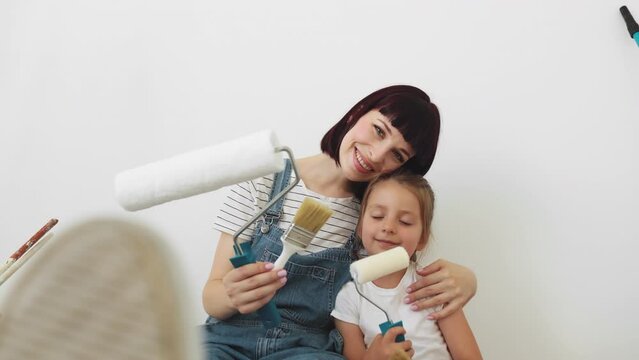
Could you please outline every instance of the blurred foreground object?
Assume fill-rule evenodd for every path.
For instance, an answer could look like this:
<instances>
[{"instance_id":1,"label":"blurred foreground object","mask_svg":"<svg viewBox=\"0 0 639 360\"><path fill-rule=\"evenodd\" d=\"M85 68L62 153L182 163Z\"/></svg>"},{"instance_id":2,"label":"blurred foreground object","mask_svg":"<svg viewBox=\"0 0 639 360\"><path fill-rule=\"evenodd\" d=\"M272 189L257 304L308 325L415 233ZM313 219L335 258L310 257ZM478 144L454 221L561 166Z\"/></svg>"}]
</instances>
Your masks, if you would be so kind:
<instances>
[{"instance_id":1,"label":"blurred foreground object","mask_svg":"<svg viewBox=\"0 0 639 360\"><path fill-rule=\"evenodd\" d=\"M169 360L200 359L197 327L187 320L189 314L184 301L185 292L180 289L181 276L162 239L146 227L119 219L94 219L79 224L54 237L16 280L0 312L4 315L0 320L0 359L65 359L164 359Z\"/></svg>"},{"instance_id":2,"label":"blurred foreground object","mask_svg":"<svg viewBox=\"0 0 639 360\"><path fill-rule=\"evenodd\" d=\"M53 233L47 233L58 223L58 219L51 219L15 252L8 258L4 264L0 265L0 286L12 275L28 260L42 247L43 243L51 237Z\"/></svg>"}]
</instances>

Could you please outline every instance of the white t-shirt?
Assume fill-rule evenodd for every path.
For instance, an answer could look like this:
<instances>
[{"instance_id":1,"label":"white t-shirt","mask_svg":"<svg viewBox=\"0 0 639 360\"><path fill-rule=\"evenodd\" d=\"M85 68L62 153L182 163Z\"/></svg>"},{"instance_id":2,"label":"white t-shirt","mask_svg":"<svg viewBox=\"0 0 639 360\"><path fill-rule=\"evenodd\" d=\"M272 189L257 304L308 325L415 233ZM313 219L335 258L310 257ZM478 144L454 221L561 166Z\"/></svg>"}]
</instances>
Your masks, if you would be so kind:
<instances>
[{"instance_id":1,"label":"white t-shirt","mask_svg":"<svg viewBox=\"0 0 639 360\"><path fill-rule=\"evenodd\" d=\"M282 214L277 226L283 229L288 228L305 197L310 197L322 201L333 210L333 214L323 226L309 245L301 254L317 252L328 248L341 247L346 243L355 229L358 220L360 208L360 201L353 197L341 198L327 197L307 189L302 180L290 192L285 195L282 210ZM252 217L266 205L272 189L274 174L227 187L227 197L218 212L214 227L218 231L232 235ZM255 229L254 223L239 236L240 241L249 241ZM291 172L291 184L295 177L295 173Z\"/></svg>"},{"instance_id":2,"label":"white t-shirt","mask_svg":"<svg viewBox=\"0 0 639 360\"><path fill-rule=\"evenodd\" d=\"M427 319L426 316L431 313L440 310L442 306L417 312L410 309L410 304L404 304L403 300L406 295L405 289L419 278L416 272L416 266L412 261L405 274L396 288L390 289L379 288L372 281L358 286L361 293L387 312L393 322L401 320L406 331L405 338L412 341L415 352L414 359L426 359L430 360L451 359L446 344L436 321ZM382 311L359 295L356 291L354 281L345 284L337 295L335 309L330 313L334 318L359 326L364 336L364 341L367 347L371 344L375 336L381 333L379 324L386 322L387 318Z\"/></svg>"}]
</instances>

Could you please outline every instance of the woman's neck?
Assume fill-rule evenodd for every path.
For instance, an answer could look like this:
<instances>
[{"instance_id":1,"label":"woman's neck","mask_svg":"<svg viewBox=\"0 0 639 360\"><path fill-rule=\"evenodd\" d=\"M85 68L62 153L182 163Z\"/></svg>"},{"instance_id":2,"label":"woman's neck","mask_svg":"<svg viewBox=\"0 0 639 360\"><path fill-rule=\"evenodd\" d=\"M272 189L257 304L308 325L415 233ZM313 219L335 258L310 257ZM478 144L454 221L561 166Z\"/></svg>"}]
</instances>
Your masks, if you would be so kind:
<instances>
[{"instance_id":1,"label":"woman's neck","mask_svg":"<svg viewBox=\"0 0 639 360\"><path fill-rule=\"evenodd\" d=\"M318 155L300 159L295 162L302 180L308 189L328 197L340 198L349 197L353 195L350 189L350 184L349 179L345 178L342 171L331 157L323 153Z\"/></svg>"},{"instance_id":2,"label":"woman's neck","mask_svg":"<svg viewBox=\"0 0 639 360\"><path fill-rule=\"evenodd\" d=\"M377 287L387 289L391 289L397 287L401 281L407 270L403 269L396 272L379 278L373 281L373 282Z\"/></svg>"}]
</instances>

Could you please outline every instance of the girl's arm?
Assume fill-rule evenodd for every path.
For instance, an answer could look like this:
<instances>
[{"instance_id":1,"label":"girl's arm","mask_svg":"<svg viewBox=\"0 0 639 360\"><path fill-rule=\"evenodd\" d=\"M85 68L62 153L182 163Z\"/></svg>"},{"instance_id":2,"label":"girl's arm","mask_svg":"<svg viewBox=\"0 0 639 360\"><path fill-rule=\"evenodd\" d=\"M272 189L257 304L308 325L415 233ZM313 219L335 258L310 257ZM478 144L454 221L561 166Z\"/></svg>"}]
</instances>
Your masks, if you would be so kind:
<instances>
[{"instance_id":1,"label":"girl's arm","mask_svg":"<svg viewBox=\"0 0 639 360\"><path fill-rule=\"evenodd\" d=\"M346 359L351 360L362 359L366 351L363 334L360 329L359 326L336 319L335 320L335 326L342 336L344 341L344 347L343 354Z\"/></svg>"},{"instance_id":2,"label":"girl's arm","mask_svg":"<svg viewBox=\"0 0 639 360\"><path fill-rule=\"evenodd\" d=\"M203 290L203 304L206 312L217 319L223 320L237 313L250 313L262 307L272 298L277 290L283 286L286 280L284 271L276 272L271 270L273 265L261 262L245 265L235 270L229 260L234 255L232 236L223 232L219 238L211 271Z\"/></svg>"},{"instance_id":3,"label":"girl's arm","mask_svg":"<svg viewBox=\"0 0 639 360\"><path fill-rule=\"evenodd\" d=\"M477 287L477 281L474 273L469 269L463 266L441 259L440 259L421 269L417 270L418 274L423 277L409 286L410 291L407 297L409 303L412 303L417 311L445 304L444 308L437 312L430 314L428 317L435 320L444 318L459 310L475 295Z\"/></svg>"},{"instance_id":4,"label":"girl's arm","mask_svg":"<svg viewBox=\"0 0 639 360\"><path fill-rule=\"evenodd\" d=\"M344 348L343 355L348 360L386 360L397 354L405 354L408 359L414 355L412 347L412 342L408 340L401 343L395 343L394 339L398 335L406 332L402 327L394 327L388 330L384 336L378 333L368 350L364 342L364 336L359 326L354 324L335 319L335 326L341 334L344 340Z\"/></svg>"},{"instance_id":5,"label":"girl's arm","mask_svg":"<svg viewBox=\"0 0 639 360\"><path fill-rule=\"evenodd\" d=\"M482 357L477 343L462 310L458 310L451 315L438 321L438 325L443 335L453 360L481 360Z\"/></svg>"}]
</instances>

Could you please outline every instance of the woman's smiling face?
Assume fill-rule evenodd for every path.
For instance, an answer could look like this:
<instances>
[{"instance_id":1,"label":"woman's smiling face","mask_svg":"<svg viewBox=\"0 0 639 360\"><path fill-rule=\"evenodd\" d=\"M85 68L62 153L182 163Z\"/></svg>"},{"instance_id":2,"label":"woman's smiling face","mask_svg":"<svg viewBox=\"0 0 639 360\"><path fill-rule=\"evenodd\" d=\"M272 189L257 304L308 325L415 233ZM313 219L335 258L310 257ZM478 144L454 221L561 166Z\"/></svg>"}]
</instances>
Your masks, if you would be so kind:
<instances>
[{"instance_id":1,"label":"woman's smiling face","mask_svg":"<svg viewBox=\"0 0 639 360\"><path fill-rule=\"evenodd\" d=\"M342 140L339 155L339 161L345 176L351 181L360 182L371 181L377 174L392 172L398 168L414 155L414 151L412 147L404 138L401 132L393 126L388 118L376 110L371 110L360 118L357 122L346 134Z\"/></svg>"}]
</instances>

